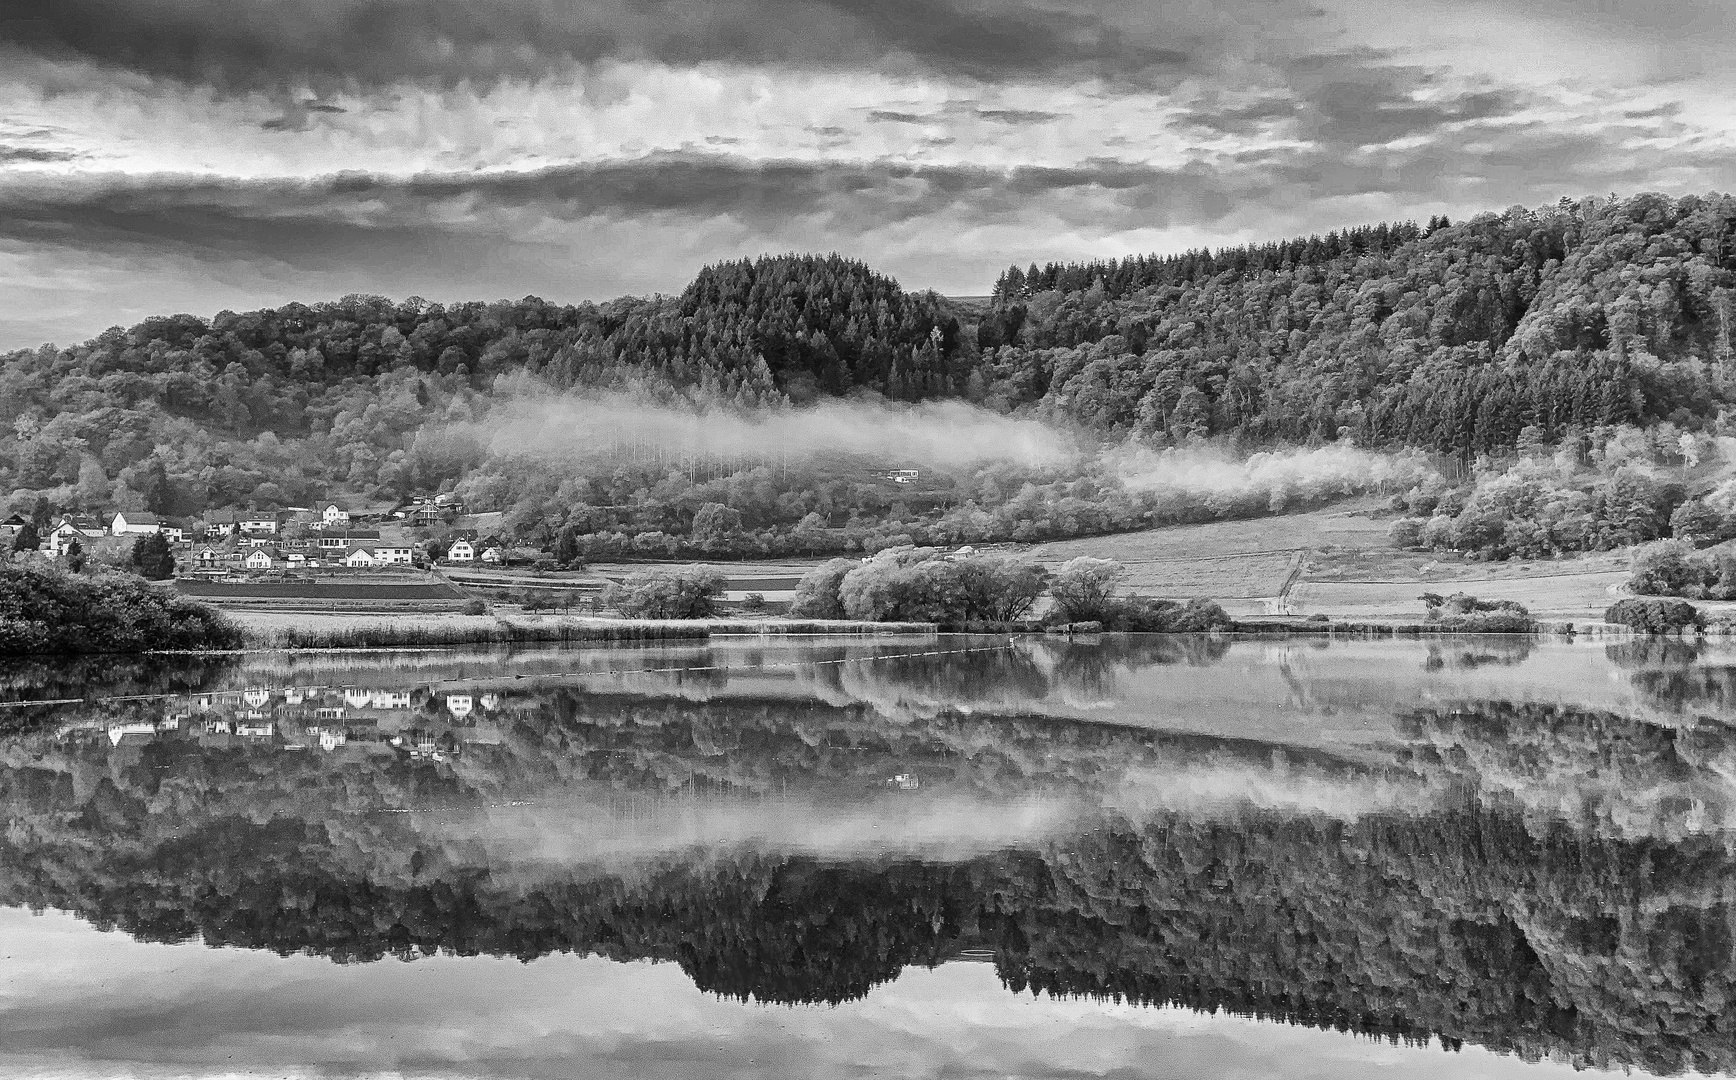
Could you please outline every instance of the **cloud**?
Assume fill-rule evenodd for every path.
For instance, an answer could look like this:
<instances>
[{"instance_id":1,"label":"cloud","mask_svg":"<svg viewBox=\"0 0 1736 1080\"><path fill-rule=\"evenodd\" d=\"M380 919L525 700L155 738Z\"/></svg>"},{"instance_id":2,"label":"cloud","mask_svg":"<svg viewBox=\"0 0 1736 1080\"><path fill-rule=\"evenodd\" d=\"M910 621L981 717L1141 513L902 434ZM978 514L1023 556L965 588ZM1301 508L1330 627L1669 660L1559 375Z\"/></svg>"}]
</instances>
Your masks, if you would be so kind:
<instances>
[{"instance_id":1,"label":"cloud","mask_svg":"<svg viewBox=\"0 0 1736 1080\"><path fill-rule=\"evenodd\" d=\"M1122 0L1045 4L1019 0L595 0L581 4L502 0L482 5L463 0L325 2L302 0L14 0L10 16L0 20L0 41L16 54L83 63L232 91L302 86L379 88L402 83L449 86L507 79L538 79L570 67L608 60L649 59L681 65L720 63L839 69L905 64L982 80L1019 76L1142 79L1188 67L1194 54L1177 43L1216 29L1222 20L1193 7L1161 20Z\"/></svg>"},{"instance_id":2,"label":"cloud","mask_svg":"<svg viewBox=\"0 0 1736 1080\"><path fill-rule=\"evenodd\" d=\"M1059 113L1036 110L1010 109L977 109L975 115L983 119L993 122L1014 125L1027 125L1040 124L1062 118L1063 114Z\"/></svg>"},{"instance_id":3,"label":"cloud","mask_svg":"<svg viewBox=\"0 0 1736 1080\"><path fill-rule=\"evenodd\" d=\"M29 147L0 144L0 166L21 163L30 163L34 164L72 161L82 156L74 152L37 147Z\"/></svg>"},{"instance_id":4,"label":"cloud","mask_svg":"<svg viewBox=\"0 0 1736 1080\"><path fill-rule=\"evenodd\" d=\"M514 172L425 174L406 178L344 173L312 181L231 181L179 176L81 178L0 189L0 238L37 243L110 248L134 244L187 246L234 253L253 251L293 261L359 242L415 245L417 238L509 236L515 224L668 214L691 218L726 218L769 225L797 216L821 218L843 236L879 226L947 213L964 220L988 221L1018 215L1023 206L1057 196L1093 193L1121 207L1112 217L1150 222L1172 211L1194 218L1221 215L1229 204L1213 193L1218 181L1202 168L1171 170L1105 159L1067 167L986 168L959 165L931 166L878 162L759 161L723 154L668 153L632 160ZM1108 207L1079 207L1079 213L1095 217Z\"/></svg>"}]
</instances>

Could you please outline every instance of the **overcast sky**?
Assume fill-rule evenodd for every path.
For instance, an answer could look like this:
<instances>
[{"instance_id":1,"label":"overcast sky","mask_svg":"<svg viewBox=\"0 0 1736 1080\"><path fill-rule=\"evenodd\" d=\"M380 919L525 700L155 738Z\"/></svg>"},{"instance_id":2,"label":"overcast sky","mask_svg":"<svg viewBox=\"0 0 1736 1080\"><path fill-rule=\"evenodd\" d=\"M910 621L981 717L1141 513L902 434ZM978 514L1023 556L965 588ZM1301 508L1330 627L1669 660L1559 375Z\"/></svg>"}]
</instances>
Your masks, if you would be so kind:
<instances>
[{"instance_id":1,"label":"overcast sky","mask_svg":"<svg viewBox=\"0 0 1736 1080\"><path fill-rule=\"evenodd\" d=\"M535 294L561 301L680 289L706 261L767 251L836 250L866 259L910 287L981 295L1007 264L1219 245L1386 219L1472 212L1596 193L1730 189L1735 46L1729 0L396 0L5 0L0 22L0 348L73 340L159 312L212 312L364 292L447 300Z\"/></svg>"}]
</instances>

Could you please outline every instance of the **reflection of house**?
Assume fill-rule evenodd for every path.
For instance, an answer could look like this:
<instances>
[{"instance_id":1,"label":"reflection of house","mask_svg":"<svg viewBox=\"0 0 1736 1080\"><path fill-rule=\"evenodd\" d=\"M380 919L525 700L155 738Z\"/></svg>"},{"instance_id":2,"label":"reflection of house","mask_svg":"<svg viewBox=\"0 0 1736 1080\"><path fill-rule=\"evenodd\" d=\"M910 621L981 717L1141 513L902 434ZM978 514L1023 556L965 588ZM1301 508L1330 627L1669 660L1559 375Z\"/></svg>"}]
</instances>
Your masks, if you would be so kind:
<instances>
[{"instance_id":1,"label":"reflection of house","mask_svg":"<svg viewBox=\"0 0 1736 1080\"><path fill-rule=\"evenodd\" d=\"M447 559L453 562L466 562L475 560L475 548L468 540L457 540L448 548Z\"/></svg>"},{"instance_id":2,"label":"reflection of house","mask_svg":"<svg viewBox=\"0 0 1736 1080\"><path fill-rule=\"evenodd\" d=\"M273 564L272 557L261 547L252 551L246 558L244 564L248 570L270 570Z\"/></svg>"},{"instance_id":3,"label":"reflection of house","mask_svg":"<svg viewBox=\"0 0 1736 1080\"><path fill-rule=\"evenodd\" d=\"M445 704L449 712L457 719L463 719L472 713L474 706L473 698L469 695L446 695Z\"/></svg>"},{"instance_id":4,"label":"reflection of house","mask_svg":"<svg viewBox=\"0 0 1736 1080\"><path fill-rule=\"evenodd\" d=\"M320 707L315 710L316 717L322 720L343 720L346 716L346 709L339 707Z\"/></svg>"},{"instance_id":5,"label":"reflection of house","mask_svg":"<svg viewBox=\"0 0 1736 1080\"><path fill-rule=\"evenodd\" d=\"M244 737L263 738L272 736L275 732L275 724L268 720L255 720L250 722L237 722L235 730L236 734Z\"/></svg>"},{"instance_id":6,"label":"reflection of house","mask_svg":"<svg viewBox=\"0 0 1736 1080\"><path fill-rule=\"evenodd\" d=\"M157 729L154 723L135 723L109 725L107 733L112 744L119 745L126 736L141 736L154 739Z\"/></svg>"},{"instance_id":7,"label":"reflection of house","mask_svg":"<svg viewBox=\"0 0 1736 1080\"><path fill-rule=\"evenodd\" d=\"M260 689L245 690L242 695L242 700L245 705L253 709L261 708L270 701L270 691Z\"/></svg>"}]
</instances>

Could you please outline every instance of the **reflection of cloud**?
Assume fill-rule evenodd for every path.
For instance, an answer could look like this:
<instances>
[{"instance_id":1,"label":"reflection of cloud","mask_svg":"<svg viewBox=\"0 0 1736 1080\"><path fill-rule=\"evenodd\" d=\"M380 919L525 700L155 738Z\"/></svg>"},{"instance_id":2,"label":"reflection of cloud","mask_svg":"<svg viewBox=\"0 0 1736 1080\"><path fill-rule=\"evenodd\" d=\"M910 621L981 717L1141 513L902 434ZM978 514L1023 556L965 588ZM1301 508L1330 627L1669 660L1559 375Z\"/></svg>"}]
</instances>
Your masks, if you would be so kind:
<instances>
[{"instance_id":1,"label":"reflection of cloud","mask_svg":"<svg viewBox=\"0 0 1736 1080\"><path fill-rule=\"evenodd\" d=\"M1199 765L1141 768L1129 771L1118 790L1105 801L1107 806L1137 821L1148 815L1177 812L1206 815L1229 813L1248 808L1349 820L1375 813L1426 811L1437 795L1428 785L1409 778L1385 778L1377 775L1327 776L1280 768L1259 768L1242 765Z\"/></svg>"},{"instance_id":2,"label":"reflection of cloud","mask_svg":"<svg viewBox=\"0 0 1736 1080\"><path fill-rule=\"evenodd\" d=\"M636 803L630 809L613 805L561 801L493 809L474 817L428 823L439 841L479 842L496 865L548 864L616 868L699 851L714 853L746 850L832 859L901 857L955 862L998 850L1033 847L1080 830L1089 808L1081 802L1056 798L997 800L917 792L897 791L844 806L816 804L804 798L736 800L728 797Z\"/></svg>"},{"instance_id":3,"label":"reflection of cloud","mask_svg":"<svg viewBox=\"0 0 1736 1080\"><path fill-rule=\"evenodd\" d=\"M18 909L0 909L8 978L0 997L0 1067L9 1073L98 1077L391 1074L513 1078L589 1076L748 1078L785 1077L826 1080L861 1077L1115 1076L1135 1080L1230 1076L1368 1080L1400 1073L1446 1080L1575 1075L1567 1064L1528 1063L1469 1047L1457 1054L1227 1016L1010 994L985 964L948 964L932 971L910 970L860 1001L824 1008L768 1008L705 995L678 966L553 955L525 964L508 958L457 957L339 966L311 957L136 943L117 933L102 934L57 912L37 919Z\"/></svg>"}]
</instances>

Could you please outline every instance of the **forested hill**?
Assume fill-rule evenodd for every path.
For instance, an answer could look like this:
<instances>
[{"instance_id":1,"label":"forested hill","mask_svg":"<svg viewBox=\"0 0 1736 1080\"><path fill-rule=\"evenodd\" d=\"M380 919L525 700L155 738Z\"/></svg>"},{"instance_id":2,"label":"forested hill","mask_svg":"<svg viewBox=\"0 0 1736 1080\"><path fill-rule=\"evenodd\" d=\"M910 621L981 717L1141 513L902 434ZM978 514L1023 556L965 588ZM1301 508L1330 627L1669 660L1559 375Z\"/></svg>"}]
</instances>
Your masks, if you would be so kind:
<instances>
[{"instance_id":1,"label":"forested hill","mask_svg":"<svg viewBox=\"0 0 1736 1080\"><path fill-rule=\"evenodd\" d=\"M997 282L992 310L978 330L989 384L1018 404L1040 387L1045 408L1093 427L1135 431L1160 440L1229 433L1253 443L1333 438L1346 430L1366 444L1415 446L1464 453L1510 448L1528 427L1545 442L1601 424L1675 419L1690 424L1715 414L1730 356L1731 287L1736 284L1736 198L1640 196L1481 215L1467 222L1383 225L1270 245L1008 271Z\"/></svg>"},{"instance_id":2,"label":"forested hill","mask_svg":"<svg viewBox=\"0 0 1736 1080\"><path fill-rule=\"evenodd\" d=\"M1668 437L1711 427L1726 399L1736 255L1736 198L1641 196L1484 215L1467 222L1385 225L1263 246L1007 272L987 305L910 292L865 265L839 256L773 256L706 267L682 294L563 306L538 299L444 305L364 296L243 313L155 318L68 348L43 347L0 356L0 485L10 511L145 509L175 515L339 496L392 498L456 485L476 506L522 509L512 535L538 547L562 527L611 537L598 551L620 549L648 530L661 551L703 502L727 502L763 551L799 521L917 538L935 514L863 486L824 495L822 477L757 476L715 491L695 481L672 494L665 469L586 492L451 448L439 434L450 423L486 420L502 392L624 390L705 407L778 407L864 391L906 402L949 397L1157 446L1212 439L1234 450L1352 438L1363 447L1418 447L1461 457L1578 439L1587 452L1619 425L1673 424ZM1081 534L1156 520L1129 502L1046 487L1078 476L996 475L925 461L961 514L999 514L1017 492L1030 490L1030 511L939 539L962 542ZM1090 515L1041 512L1067 494ZM1113 490L1113 478L1095 475L1092 492Z\"/></svg>"}]
</instances>

